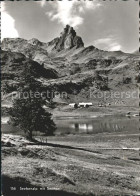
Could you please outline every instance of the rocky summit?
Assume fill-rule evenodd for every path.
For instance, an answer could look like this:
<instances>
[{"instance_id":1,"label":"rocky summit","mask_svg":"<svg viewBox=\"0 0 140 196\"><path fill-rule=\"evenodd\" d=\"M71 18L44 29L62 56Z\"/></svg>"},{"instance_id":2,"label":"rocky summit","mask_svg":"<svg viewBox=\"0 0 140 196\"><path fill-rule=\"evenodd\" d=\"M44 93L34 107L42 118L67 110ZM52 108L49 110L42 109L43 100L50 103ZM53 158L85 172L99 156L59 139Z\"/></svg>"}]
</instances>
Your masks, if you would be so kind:
<instances>
[{"instance_id":1,"label":"rocky summit","mask_svg":"<svg viewBox=\"0 0 140 196\"><path fill-rule=\"evenodd\" d=\"M75 31L72 26L71 28L68 24L65 29L64 27L64 31L61 33L60 38L59 38L57 43L56 44L55 49L59 51L65 49L70 49L74 47L77 48L84 47L84 44L81 38L82 37L77 36Z\"/></svg>"},{"instance_id":2,"label":"rocky summit","mask_svg":"<svg viewBox=\"0 0 140 196\"><path fill-rule=\"evenodd\" d=\"M52 47L52 50L61 51L67 49L75 48L76 49L82 47L84 47L84 44L81 37L77 36L76 32L75 31L72 26L67 25L66 26L63 31L63 32L60 33L60 37L56 38L48 43L48 48Z\"/></svg>"},{"instance_id":3,"label":"rocky summit","mask_svg":"<svg viewBox=\"0 0 140 196\"><path fill-rule=\"evenodd\" d=\"M12 93L12 84L16 82L20 85L20 76L25 63L30 65L28 66L35 71L34 77L41 81L45 88L51 87L51 89L56 90L60 92L65 91L68 95L67 99L63 100L68 103L71 102L85 101L100 102L99 98L94 96L92 97L89 95L97 94L102 92L111 94L113 92L134 92L137 88L137 84L139 76L138 74L140 57L138 52L131 54L120 51L104 51L92 46L85 47L81 37L79 37L73 27L67 25L60 34L60 36L47 43L42 42L35 38L28 40L20 38L7 38L2 41L2 85L6 84L10 86L8 92ZM114 104L117 102L127 105L134 105L138 104L138 99L127 99L125 96L117 99L110 97L106 100L100 100Z\"/></svg>"}]
</instances>

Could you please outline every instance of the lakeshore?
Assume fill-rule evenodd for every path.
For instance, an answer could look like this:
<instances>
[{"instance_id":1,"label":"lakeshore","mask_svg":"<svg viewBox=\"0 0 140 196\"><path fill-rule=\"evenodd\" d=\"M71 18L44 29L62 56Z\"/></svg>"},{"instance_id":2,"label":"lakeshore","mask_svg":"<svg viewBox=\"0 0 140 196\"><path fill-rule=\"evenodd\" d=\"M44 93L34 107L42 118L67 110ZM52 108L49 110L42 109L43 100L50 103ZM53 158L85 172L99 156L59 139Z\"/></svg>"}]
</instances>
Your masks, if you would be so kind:
<instances>
[{"instance_id":1,"label":"lakeshore","mask_svg":"<svg viewBox=\"0 0 140 196\"><path fill-rule=\"evenodd\" d=\"M139 133L133 130L133 133L102 133L91 135L77 135L57 136L47 137L47 143L36 143L28 141L23 137L18 135L6 134L2 134L2 168L4 196L10 196L11 192L10 187L13 186L24 187L25 184L27 188L38 187L44 188L47 190L41 192L41 195L59 195L63 196L76 195L99 195L97 196L106 195L124 195L131 196L140 194L140 161L139 152L140 148ZM17 195L36 195L37 191L29 191L31 192L25 191L17 191ZM39 141L39 136L35 139ZM14 193L16 196L16 191Z\"/></svg>"}]
</instances>

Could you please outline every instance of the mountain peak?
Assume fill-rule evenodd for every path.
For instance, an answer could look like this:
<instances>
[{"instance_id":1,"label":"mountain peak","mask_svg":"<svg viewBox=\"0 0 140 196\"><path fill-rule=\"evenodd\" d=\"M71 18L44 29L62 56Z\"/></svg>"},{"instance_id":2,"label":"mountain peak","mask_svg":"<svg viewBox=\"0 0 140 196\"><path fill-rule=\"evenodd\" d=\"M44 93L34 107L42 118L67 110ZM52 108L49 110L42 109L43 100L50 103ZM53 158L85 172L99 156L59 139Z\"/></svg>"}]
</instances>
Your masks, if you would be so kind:
<instances>
[{"instance_id":1,"label":"mountain peak","mask_svg":"<svg viewBox=\"0 0 140 196\"><path fill-rule=\"evenodd\" d=\"M76 33L74 29L72 29L74 28L68 25L66 25L66 26L61 34L61 36L66 35L73 34L71 35L76 36Z\"/></svg>"},{"instance_id":2,"label":"mountain peak","mask_svg":"<svg viewBox=\"0 0 140 196\"><path fill-rule=\"evenodd\" d=\"M73 29L74 28L68 25L66 25L66 26L60 34L60 37L56 39L51 41L50 44L55 42L55 44L54 49L58 51L60 51L66 49L70 49L74 47L77 48L84 47L84 44L81 37L77 36L76 31Z\"/></svg>"}]
</instances>

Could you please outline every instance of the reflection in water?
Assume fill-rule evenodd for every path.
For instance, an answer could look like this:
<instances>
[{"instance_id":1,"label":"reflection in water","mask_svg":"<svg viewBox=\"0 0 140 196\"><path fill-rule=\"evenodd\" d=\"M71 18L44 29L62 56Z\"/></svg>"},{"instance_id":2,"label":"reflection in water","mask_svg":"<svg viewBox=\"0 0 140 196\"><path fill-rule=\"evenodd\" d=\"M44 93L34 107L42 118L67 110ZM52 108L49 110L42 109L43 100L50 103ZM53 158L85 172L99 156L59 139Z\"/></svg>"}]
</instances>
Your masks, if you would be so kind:
<instances>
[{"instance_id":1,"label":"reflection in water","mask_svg":"<svg viewBox=\"0 0 140 196\"><path fill-rule=\"evenodd\" d=\"M138 130L138 118L129 119L125 117L101 117L103 118L89 119L80 119L72 120L68 121L68 125L67 130L69 129L70 132L75 134L84 133L94 133L111 132L126 132L126 131L130 132L134 133L133 132ZM62 124L61 125L62 127L63 122L61 121ZM66 130L65 134L67 132ZM133 124L132 122L133 120ZM58 128L59 130L59 127Z\"/></svg>"},{"instance_id":2,"label":"reflection in water","mask_svg":"<svg viewBox=\"0 0 140 196\"><path fill-rule=\"evenodd\" d=\"M74 129L75 131L86 130L84 131L94 130L94 128L93 124L83 123L78 123L80 124L77 123L73 123L75 124L70 124L70 128ZM97 125L99 125L98 129L99 127L101 131L102 130L105 130L103 131L113 129L113 131L117 131L122 129L123 127L124 126L120 127L116 124L112 124L112 126L109 122L108 124L106 123L102 123Z\"/></svg>"},{"instance_id":3,"label":"reflection in water","mask_svg":"<svg viewBox=\"0 0 140 196\"><path fill-rule=\"evenodd\" d=\"M108 132L112 133L113 132L129 132L131 133L139 131L139 118L130 118L119 116L105 116L107 117L87 118L75 118L71 119L67 118L63 119L56 119L55 121L57 128L56 132L55 133L59 135L64 134L92 134ZM20 133L17 128L11 126L3 123L2 126L2 132L9 133L15 133L19 132L21 135L21 131ZM3 119L4 121L5 123L5 119Z\"/></svg>"},{"instance_id":4,"label":"reflection in water","mask_svg":"<svg viewBox=\"0 0 140 196\"><path fill-rule=\"evenodd\" d=\"M70 127L76 130L81 130L79 129L88 130L93 130L93 125L91 124L81 123L83 124L79 123L80 124L76 123L75 124L71 124Z\"/></svg>"}]
</instances>

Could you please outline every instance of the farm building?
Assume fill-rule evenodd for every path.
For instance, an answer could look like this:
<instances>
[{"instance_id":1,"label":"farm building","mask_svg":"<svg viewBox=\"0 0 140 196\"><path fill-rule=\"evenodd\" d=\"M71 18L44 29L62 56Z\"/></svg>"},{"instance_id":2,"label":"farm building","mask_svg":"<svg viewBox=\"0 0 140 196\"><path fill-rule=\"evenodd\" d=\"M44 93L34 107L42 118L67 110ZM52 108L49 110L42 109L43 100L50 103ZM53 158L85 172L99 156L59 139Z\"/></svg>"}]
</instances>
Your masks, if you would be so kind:
<instances>
[{"instance_id":1,"label":"farm building","mask_svg":"<svg viewBox=\"0 0 140 196\"><path fill-rule=\"evenodd\" d=\"M80 107L88 107L94 105L90 102L82 102L77 105Z\"/></svg>"},{"instance_id":2,"label":"farm building","mask_svg":"<svg viewBox=\"0 0 140 196\"><path fill-rule=\"evenodd\" d=\"M71 103L68 105L74 108L78 107L78 104L76 103Z\"/></svg>"},{"instance_id":3,"label":"farm building","mask_svg":"<svg viewBox=\"0 0 140 196\"><path fill-rule=\"evenodd\" d=\"M71 103L68 105L75 108L78 107L88 107L94 105L92 103L88 102L82 102L78 104L76 103Z\"/></svg>"}]
</instances>

